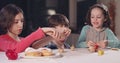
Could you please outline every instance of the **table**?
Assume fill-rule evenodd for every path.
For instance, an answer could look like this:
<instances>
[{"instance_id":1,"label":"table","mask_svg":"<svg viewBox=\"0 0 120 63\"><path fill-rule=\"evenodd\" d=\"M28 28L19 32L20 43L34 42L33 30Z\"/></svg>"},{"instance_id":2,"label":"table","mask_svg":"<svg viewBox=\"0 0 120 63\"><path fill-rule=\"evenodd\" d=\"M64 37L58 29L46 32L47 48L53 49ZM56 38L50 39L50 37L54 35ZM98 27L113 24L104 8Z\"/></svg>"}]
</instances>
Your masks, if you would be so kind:
<instances>
[{"instance_id":1,"label":"table","mask_svg":"<svg viewBox=\"0 0 120 63\"><path fill-rule=\"evenodd\" d=\"M91 53L86 49L88 48L76 48L75 51L71 51L70 49L65 49L65 52L63 53L63 57L59 58L51 57L44 57L40 58L42 57L38 58L23 58L19 57L17 60L8 60L7 57L6 57L4 52L0 52L0 63L120 63L120 51L114 51L109 49L104 51L104 55L100 56L99 57L98 53ZM58 50L54 50L54 53L58 52ZM19 55L20 56L21 52Z\"/></svg>"}]
</instances>

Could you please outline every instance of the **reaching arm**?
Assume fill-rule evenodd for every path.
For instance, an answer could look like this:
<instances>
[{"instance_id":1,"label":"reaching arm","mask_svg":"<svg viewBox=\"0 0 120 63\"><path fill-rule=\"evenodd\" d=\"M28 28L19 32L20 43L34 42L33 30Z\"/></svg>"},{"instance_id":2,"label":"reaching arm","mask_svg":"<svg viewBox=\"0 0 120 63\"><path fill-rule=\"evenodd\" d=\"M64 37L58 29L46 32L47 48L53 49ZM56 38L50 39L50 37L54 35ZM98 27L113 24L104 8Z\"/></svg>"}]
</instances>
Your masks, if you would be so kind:
<instances>
[{"instance_id":1,"label":"reaching arm","mask_svg":"<svg viewBox=\"0 0 120 63\"><path fill-rule=\"evenodd\" d=\"M10 37L10 36L7 35L6 38L2 38L1 36L0 41L0 48L2 51L6 51L7 49L11 49L18 53L23 51L28 47L36 40L41 39L45 36L44 33L45 33L52 36L61 37L57 35L60 34L54 30L56 29L52 28L39 28L39 29L32 33L26 37L20 40L22 41L18 42ZM51 32L52 32L52 33L51 34Z\"/></svg>"},{"instance_id":2,"label":"reaching arm","mask_svg":"<svg viewBox=\"0 0 120 63\"><path fill-rule=\"evenodd\" d=\"M54 40L52 37L48 36L46 37L45 37L42 39L36 40L32 45L32 47L36 49L44 46L53 40Z\"/></svg>"},{"instance_id":3,"label":"reaching arm","mask_svg":"<svg viewBox=\"0 0 120 63\"><path fill-rule=\"evenodd\" d=\"M17 41L13 39L7 34L0 36L0 49L3 51L7 51L9 49L13 50L18 53L23 51L32 44L34 40L40 39L45 36L42 30L41 29L40 27L39 29L32 33L26 37L20 40L22 41L18 42Z\"/></svg>"}]
</instances>

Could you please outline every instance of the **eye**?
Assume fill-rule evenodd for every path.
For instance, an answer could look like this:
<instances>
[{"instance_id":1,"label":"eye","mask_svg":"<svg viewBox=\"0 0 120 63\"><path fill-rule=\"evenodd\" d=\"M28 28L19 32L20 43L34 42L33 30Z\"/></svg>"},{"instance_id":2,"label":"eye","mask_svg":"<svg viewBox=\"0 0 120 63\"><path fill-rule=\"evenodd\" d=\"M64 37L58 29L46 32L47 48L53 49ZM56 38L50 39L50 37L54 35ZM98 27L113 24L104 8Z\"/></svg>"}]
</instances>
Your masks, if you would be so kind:
<instances>
[{"instance_id":1,"label":"eye","mask_svg":"<svg viewBox=\"0 0 120 63\"><path fill-rule=\"evenodd\" d=\"M24 19L22 19L21 22L24 22Z\"/></svg>"},{"instance_id":2,"label":"eye","mask_svg":"<svg viewBox=\"0 0 120 63\"><path fill-rule=\"evenodd\" d=\"M18 23L18 21L20 20L16 19L15 18L14 23Z\"/></svg>"},{"instance_id":3,"label":"eye","mask_svg":"<svg viewBox=\"0 0 120 63\"><path fill-rule=\"evenodd\" d=\"M16 23L16 24L20 22L23 23L24 21L24 19L16 19L15 18L14 23Z\"/></svg>"},{"instance_id":4,"label":"eye","mask_svg":"<svg viewBox=\"0 0 120 63\"><path fill-rule=\"evenodd\" d=\"M13 22L17 24L19 22Z\"/></svg>"},{"instance_id":5,"label":"eye","mask_svg":"<svg viewBox=\"0 0 120 63\"><path fill-rule=\"evenodd\" d=\"M93 17L91 16L91 18L95 18Z\"/></svg>"},{"instance_id":6,"label":"eye","mask_svg":"<svg viewBox=\"0 0 120 63\"><path fill-rule=\"evenodd\" d=\"M102 17L98 17L96 18L100 18Z\"/></svg>"}]
</instances>

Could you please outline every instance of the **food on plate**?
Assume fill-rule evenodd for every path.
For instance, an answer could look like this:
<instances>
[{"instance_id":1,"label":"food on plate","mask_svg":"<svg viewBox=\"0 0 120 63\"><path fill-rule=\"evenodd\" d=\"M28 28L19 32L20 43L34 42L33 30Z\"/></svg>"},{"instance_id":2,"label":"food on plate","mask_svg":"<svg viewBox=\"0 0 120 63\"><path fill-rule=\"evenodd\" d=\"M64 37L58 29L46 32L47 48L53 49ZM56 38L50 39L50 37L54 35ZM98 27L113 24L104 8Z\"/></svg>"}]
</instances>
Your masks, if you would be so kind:
<instances>
[{"instance_id":1,"label":"food on plate","mask_svg":"<svg viewBox=\"0 0 120 63\"><path fill-rule=\"evenodd\" d=\"M25 56L33 56L37 57L42 56L42 53L38 51L34 51L32 52L27 52L26 51Z\"/></svg>"},{"instance_id":2,"label":"food on plate","mask_svg":"<svg viewBox=\"0 0 120 63\"><path fill-rule=\"evenodd\" d=\"M59 48L58 51L59 53L63 53L64 51L64 49L63 48Z\"/></svg>"},{"instance_id":3,"label":"food on plate","mask_svg":"<svg viewBox=\"0 0 120 63\"><path fill-rule=\"evenodd\" d=\"M49 56L53 55L53 53L51 49L47 48L42 48L36 49L30 48L25 51L25 56L32 56L36 57L45 56Z\"/></svg>"},{"instance_id":4,"label":"food on plate","mask_svg":"<svg viewBox=\"0 0 120 63\"><path fill-rule=\"evenodd\" d=\"M98 50L98 55L100 56L104 54L104 51L102 50Z\"/></svg>"},{"instance_id":5,"label":"food on plate","mask_svg":"<svg viewBox=\"0 0 120 63\"><path fill-rule=\"evenodd\" d=\"M51 50L43 49L41 51L43 56L49 56L53 55L52 51Z\"/></svg>"}]
</instances>

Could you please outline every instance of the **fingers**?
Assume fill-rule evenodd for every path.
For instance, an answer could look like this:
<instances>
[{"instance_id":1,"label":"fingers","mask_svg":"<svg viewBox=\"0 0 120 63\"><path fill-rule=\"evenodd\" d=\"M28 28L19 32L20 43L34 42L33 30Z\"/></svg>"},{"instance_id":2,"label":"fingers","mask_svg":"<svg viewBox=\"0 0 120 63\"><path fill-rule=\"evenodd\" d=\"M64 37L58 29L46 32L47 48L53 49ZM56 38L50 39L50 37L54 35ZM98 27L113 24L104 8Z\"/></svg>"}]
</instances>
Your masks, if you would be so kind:
<instances>
[{"instance_id":1,"label":"fingers","mask_svg":"<svg viewBox=\"0 0 120 63\"><path fill-rule=\"evenodd\" d=\"M61 36L59 32L55 31L51 36L55 39L57 40L61 38Z\"/></svg>"},{"instance_id":2,"label":"fingers","mask_svg":"<svg viewBox=\"0 0 120 63\"><path fill-rule=\"evenodd\" d=\"M103 40L103 41L98 42L100 47L102 48L106 48L107 44L108 46L108 41L107 40Z\"/></svg>"},{"instance_id":3,"label":"fingers","mask_svg":"<svg viewBox=\"0 0 120 63\"><path fill-rule=\"evenodd\" d=\"M65 28L63 33L64 33L67 38L70 34L71 32L71 29L67 28Z\"/></svg>"},{"instance_id":4,"label":"fingers","mask_svg":"<svg viewBox=\"0 0 120 63\"><path fill-rule=\"evenodd\" d=\"M106 48L108 42L103 42L101 46L103 46L100 48Z\"/></svg>"},{"instance_id":5,"label":"fingers","mask_svg":"<svg viewBox=\"0 0 120 63\"><path fill-rule=\"evenodd\" d=\"M47 30L46 34L54 38L55 39L60 39L61 37L60 33L54 28L49 28L49 30Z\"/></svg>"},{"instance_id":6,"label":"fingers","mask_svg":"<svg viewBox=\"0 0 120 63\"><path fill-rule=\"evenodd\" d=\"M56 28L52 28L49 30L50 31L45 34L49 35L58 41L64 42L66 38L70 35L71 31L69 28L62 28L63 32L61 32L57 29Z\"/></svg>"},{"instance_id":7,"label":"fingers","mask_svg":"<svg viewBox=\"0 0 120 63\"><path fill-rule=\"evenodd\" d=\"M89 47L92 46L96 45L94 44L96 43L92 41L88 41L87 44Z\"/></svg>"},{"instance_id":8,"label":"fingers","mask_svg":"<svg viewBox=\"0 0 120 63\"><path fill-rule=\"evenodd\" d=\"M46 34L51 36L52 34L56 34L55 29L56 28L42 28L43 30Z\"/></svg>"},{"instance_id":9,"label":"fingers","mask_svg":"<svg viewBox=\"0 0 120 63\"><path fill-rule=\"evenodd\" d=\"M98 42L88 41L87 44L88 48L89 47L97 45L102 48L106 48L107 44L108 46L108 41L107 40L103 40L103 41Z\"/></svg>"},{"instance_id":10,"label":"fingers","mask_svg":"<svg viewBox=\"0 0 120 63\"><path fill-rule=\"evenodd\" d=\"M55 40L60 41L64 41L65 39L64 34L60 33L59 31L55 30L55 32L51 35Z\"/></svg>"}]
</instances>

